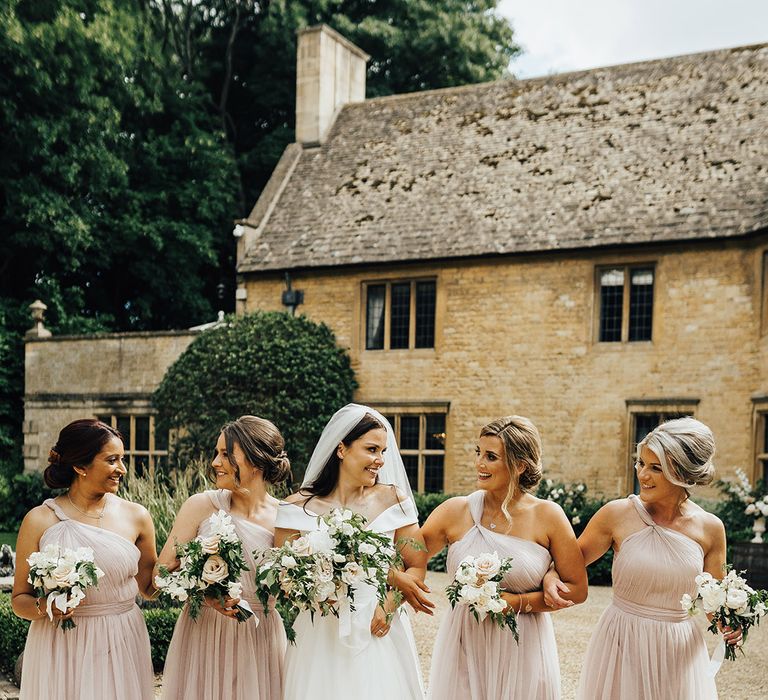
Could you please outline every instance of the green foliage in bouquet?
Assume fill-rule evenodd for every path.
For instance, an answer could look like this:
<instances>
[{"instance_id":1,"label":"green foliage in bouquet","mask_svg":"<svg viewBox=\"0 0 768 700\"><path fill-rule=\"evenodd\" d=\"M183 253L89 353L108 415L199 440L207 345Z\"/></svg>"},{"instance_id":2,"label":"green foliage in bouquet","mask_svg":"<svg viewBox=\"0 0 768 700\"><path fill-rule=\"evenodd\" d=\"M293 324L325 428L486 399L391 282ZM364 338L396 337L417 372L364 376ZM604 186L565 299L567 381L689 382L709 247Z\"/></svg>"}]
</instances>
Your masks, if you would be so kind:
<instances>
[{"instance_id":1,"label":"green foliage in bouquet","mask_svg":"<svg viewBox=\"0 0 768 700\"><path fill-rule=\"evenodd\" d=\"M258 312L244 316L227 318L224 323L201 334L170 367L154 396L162 429L180 428L176 444L177 458L181 460L196 456L210 455L223 424L241 415L252 414L268 417L280 428L286 440L286 449L291 460L294 480L300 482L311 452L325 425L334 412L351 400L357 386L347 353L337 346L333 333L327 326L281 312Z\"/></svg>"}]
</instances>

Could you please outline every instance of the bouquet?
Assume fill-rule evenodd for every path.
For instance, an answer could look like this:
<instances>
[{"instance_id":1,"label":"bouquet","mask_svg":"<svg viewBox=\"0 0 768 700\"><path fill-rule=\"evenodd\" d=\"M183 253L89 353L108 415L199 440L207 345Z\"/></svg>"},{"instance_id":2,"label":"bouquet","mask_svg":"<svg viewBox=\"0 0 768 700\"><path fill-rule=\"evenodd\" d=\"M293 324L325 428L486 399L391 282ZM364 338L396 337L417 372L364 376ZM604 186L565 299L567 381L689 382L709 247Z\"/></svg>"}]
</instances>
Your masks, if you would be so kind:
<instances>
[{"instance_id":1,"label":"bouquet","mask_svg":"<svg viewBox=\"0 0 768 700\"><path fill-rule=\"evenodd\" d=\"M40 552L33 552L27 559L30 566L28 581L33 587L36 598L47 597L46 609L49 619L53 621L52 609L54 605L63 613L76 608L85 596L84 589L90 586L97 586L104 573L95 565L93 549L87 547L61 549L58 544L49 544ZM76 626L72 619L63 619L60 626L64 632Z\"/></svg>"},{"instance_id":2,"label":"bouquet","mask_svg":"<svg viewBox=\"0 0 768 700\"><path fill-rule=\"evenodd\" d=\"M347 509L334 509L327 515L318 517L319 529L287 542L283 546L267 550L256 577L258 595L267 611L270 597L274 597L276 609L282 617L288 640L295 643L294 622L301 611L309 611L314 621L314 614L339 616L341 606L349 605L349 610L354 611L355 588L363 584L374 585L379 604L384 605L387 593L387 577L390 567L400 562L399 554L387 536L365 529L366 518Z\"/></svg>"},{"instance_id":3,"label":"bouquet","mask_svg":"<svg viewBox=\"0 0 768 700\"><path fill-rule=\"evenodd\" d=\"M211 534L206 537L199 536L184 545L176 545L176 551L181 564L179 569L170 573L166 567L160 567L159 575L155 577L155 585L167 601L189 602L189 613L193 620L197 620L206 596L216 597L223 605L225 597L242 598L241 573L248 570L244 557L242 543L236 533L231 517L222 509L209 517ZM236 619L241 622L251 617L254 613L247 601L241 600L237 607ZM259 619L254 618L257 625Z\"/></svg>"},{"instance_id":4,"label":"bouquet","mask_svg":"<svg viewBox=\"0 0 768 700\"><path fill-rule=\"evenodd\" d=\"M479 623L487 617L502 629L508 628L512 633L516 641L519 641L516 616L513 610L505 611L506 603L501 597L500 585L504 575L512 566L512 557L501 559L496 552L466 557L459 563L453 582L445 589L452 608L459 604L465 604Z\"/></svg>"},{"instance_id":5,"label":"bouquet","mask_svg":"<svg viewBox=\"0 0 768 700\"><path fill-rule=\"evenodd\" d=\"M697 611L697 604L708 614L712 616L708 630L718 635L718 625L730 627L731 629L742 628L742 639L746 641L748 630L754 625L759 624L760 618L767 613L768 591L762 590L756 591L747 585L746 581L728 566L729 570L722 580L714 579L711 575L705 572L696 577L697 590L695 599L686 593L680 601L683 610L694 616ZM736 660L736 647L732 645L725 645L725 659Z\"/></svg>"}]
</instances>

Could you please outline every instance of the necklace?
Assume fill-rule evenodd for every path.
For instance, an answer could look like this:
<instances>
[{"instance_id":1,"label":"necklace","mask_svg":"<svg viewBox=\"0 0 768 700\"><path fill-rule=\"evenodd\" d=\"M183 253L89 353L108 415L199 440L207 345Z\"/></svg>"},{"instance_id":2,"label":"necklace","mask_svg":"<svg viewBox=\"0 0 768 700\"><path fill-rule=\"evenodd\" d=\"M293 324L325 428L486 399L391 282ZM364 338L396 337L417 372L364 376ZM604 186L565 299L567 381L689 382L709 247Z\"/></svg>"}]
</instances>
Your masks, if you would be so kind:
<instances>
[{"instance_id":1,"label":"necklace","mask_svg":"<svg viewBox=\"0 0 768 700\"><path fill-rule=\"evenodd\" d=\"M489 529L494 530L498 527L494 521L497 517L498 517L500 513L496 513L490 520L489 525Z\"/></svg>"},{"instance_id":2,"label":"necklace","mask_svg":"<svg viewBox=\"0 0 768 700\"><path fill-rule=\"evenodd\" d=\"M73 501L69 493L67 493L67 497L71 505L80 513L86 517L98 520L98 526L101 527L101 523L106 506L106 499L98 515L94 515L87 512L78 507Z\"/></svg>"}]
</instances>

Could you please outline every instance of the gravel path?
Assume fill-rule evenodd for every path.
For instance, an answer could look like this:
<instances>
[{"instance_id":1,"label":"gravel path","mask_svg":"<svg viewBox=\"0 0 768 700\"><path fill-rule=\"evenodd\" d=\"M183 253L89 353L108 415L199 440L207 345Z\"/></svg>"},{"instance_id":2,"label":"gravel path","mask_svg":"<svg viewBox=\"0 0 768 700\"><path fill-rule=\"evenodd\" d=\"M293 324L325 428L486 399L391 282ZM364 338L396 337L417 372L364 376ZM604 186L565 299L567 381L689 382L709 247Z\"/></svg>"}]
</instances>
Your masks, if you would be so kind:
<instances>
[{"instance_id":1,"label":"gravel path","mask_svg":"<svg viewBox=\"0 0 768 700\"><path fill-rule=\"evenodd\" d=\"M562 677L563 700L570 700L574 698L582 661L590 635L600 615L610 602L612 589L605 587L592 587L587 601L582 605L556 613L553 617L559 652ZM717 686L720 697L730 700L753 700L768 697L768 624L752 629L746 647L746 655L735 662L725 662L717 677ZM441 618L450 607L443 592L449 581L445 573L428 572L427 581L439 610L431 617L421 614L411 616L424 678L428 682L432 646ZM715 645L716 637L705 631L708 646L711 652ZM702 615L697 619L703 628L706 617Z\"/></svg>"}]
</instances>

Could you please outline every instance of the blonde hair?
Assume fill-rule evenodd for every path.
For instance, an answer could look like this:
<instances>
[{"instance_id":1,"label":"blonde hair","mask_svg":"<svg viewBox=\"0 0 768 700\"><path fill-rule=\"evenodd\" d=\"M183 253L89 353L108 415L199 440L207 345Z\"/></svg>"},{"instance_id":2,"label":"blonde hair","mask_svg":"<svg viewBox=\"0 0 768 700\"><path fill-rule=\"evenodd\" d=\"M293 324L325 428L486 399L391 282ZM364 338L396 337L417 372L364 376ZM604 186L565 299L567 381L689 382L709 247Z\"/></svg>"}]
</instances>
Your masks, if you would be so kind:
<instances>
[{"instance_id":1,"label":"blonde hair","mask_svg":"<svg viewBox=\"0 0 768 700\"><path fill-rule=\"evenodd\" d=\"M672 483L688 490L693 486L710 484L714 478L714 466L712 461L715 451L715 442L711 430L704 424L690 416L666 421L649 433L638 445L638 455L641 447L646 447L658 457L665 478Z\"/></svg>"},{"instance_id":2,"label":"blonde hair","mask_svg":"<svg viewBox=\"0 0 768 700\"><path fill-rule=\"evenodd\" d=\"M541 440L537 428L528 418L512 415L497 419L483 426L480 431L480 437L495 436L501 440L504 450L504 460L511 477L509 489L501 508L507 520L512 521L507 508L518 488L529 493L539 482L542 476L541 455ZM523 467L522 471L518 471L519 466Z\"/></svg>"}]
</instances>

